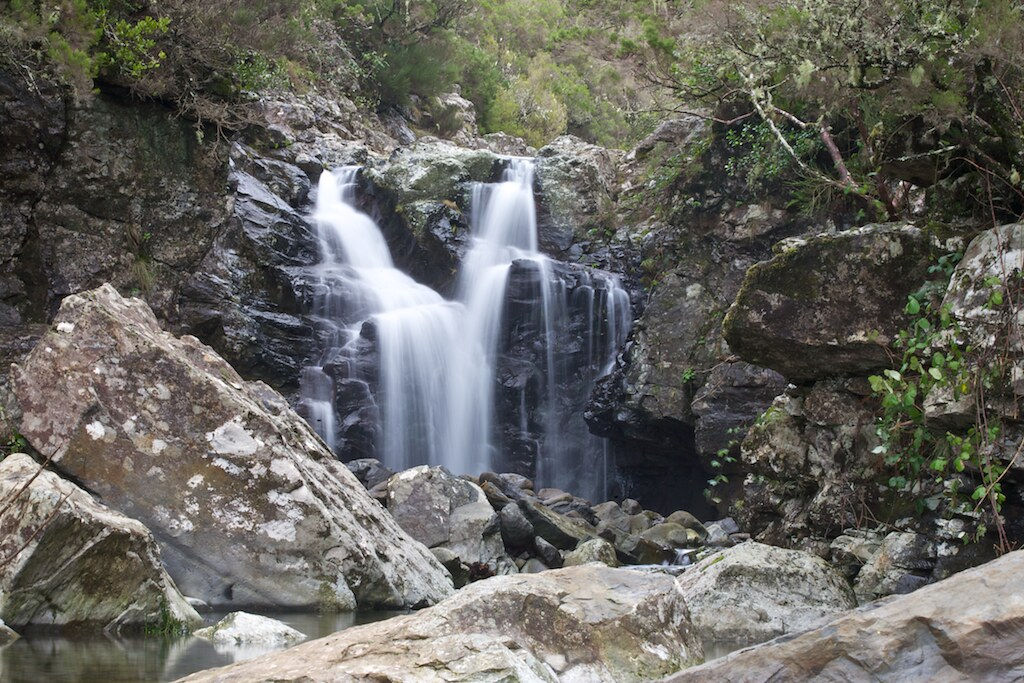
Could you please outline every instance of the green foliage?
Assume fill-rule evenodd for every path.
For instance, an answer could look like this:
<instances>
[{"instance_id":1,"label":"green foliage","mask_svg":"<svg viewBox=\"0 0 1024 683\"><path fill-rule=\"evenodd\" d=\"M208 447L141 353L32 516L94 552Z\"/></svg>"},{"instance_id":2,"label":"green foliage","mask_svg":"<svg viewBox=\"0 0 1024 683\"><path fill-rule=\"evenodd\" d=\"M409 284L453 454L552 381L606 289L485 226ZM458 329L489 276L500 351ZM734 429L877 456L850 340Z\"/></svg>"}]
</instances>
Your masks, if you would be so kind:
<instances>
[{"instance_id":1,"label":"green foliage","mask_svg":"<svg viewBox=\"0 0 1024 683\"><path fill-rule=\"evenodd\" d=\"M772 130L763 121L754 121L726 130L725 140L731 151L725 169L732 175L742 178L749 189L754 193L767 191L774 184L791 178L800 172L795 160L780 144ZM785 129L782 134L799 159L809 160L814 158L821 148L818 137L813 131Z\"/></svg>"},{"instance_id":2,"label":"green foliage","mask_svg":"<svg viewBox=\"0 0 1024 683\"><path fill-rule=\"evenodd\" d=\"M1024 195L1014 174L1024 159L1024 61L1024 6L1013 0L918 0L892 3L879 0L784 0L774 3L685 2L664 12L651 12L642 34L622 38L621 53L636 60L639 73L649 82L674 94L681 108L697 108L721 122L755 121L766 129L804 178L832 189L835 198L856 197L869 218L880 210L895 219L917 210L907 191L912 187L942 186L928 207L935 215L947 216L950 210L972 213L993 221L1012 220L1024 213ZM798 147L791 138L798 133L819 137L820 153Z\"/></svg>"},{"instance_id":3,"label":"green foliage","mask_svg":"<svg viewBox=\"0 0 1024 683\"><path fill-rule=\"evenodd\" d=\"M190 632L186 623L176 618L171 613L166 598L161 597L159 614L156 622L146 624L144 627L144 635L152 637L173 637L186 635Z\"/></svg>"},{"instance_id":4,"label":"green foliage","mask_svg":"<svg viewBox=\"0 0 1024 683\"><path fill-rule=\"evenodd\" d=\"M84 92L91 90L93 79L102 72L115 73L135 79L158 67L166 55L156 48L158 36L167 33L171 21L166 17L143 16L135 20L126 18L119 13L131 10L115 0L67 0L54 4L43 3L38 0L11 0L9 7L0 11L0 16L7 15L24 41L38 46L65 78Z\"/></svg>"},{"instance_id":5,"label":"green foliage","mask_svg":"<svg viewBox=\"0 0 1024 683\"><path fill-rule=\"evenodd\" d=\"M987 522L982 517L975 528L975 539L987 532L987 523L994 523L1000 535L1000 545L1006 547L1000 514L1005 498L1000 482L1007 468L996 453L1004 429L998 415L989 414L986 396L1008 383L1009 364L986 345L973 343L937 295L943 291L959 255L944 256L932 270L941 276L908 298L905 311L912 321L909 327L901 332L895 344L903 353L898 366L868 378L872 389L882 406L876 429L882 443L874 450L893 471L887 483L892 490L915 497L919 511L938 509L941 501L947 502L946 513L976 514L984 506L988 508ZM977 417L973 424L965 429L947 431L934 428L926 419L925 405L929 398L951 403L966 402ZM985 308L997 313L1002 306L1007 283L993 277L984 284L990 289Z\"/></svg>"}]
</instances>

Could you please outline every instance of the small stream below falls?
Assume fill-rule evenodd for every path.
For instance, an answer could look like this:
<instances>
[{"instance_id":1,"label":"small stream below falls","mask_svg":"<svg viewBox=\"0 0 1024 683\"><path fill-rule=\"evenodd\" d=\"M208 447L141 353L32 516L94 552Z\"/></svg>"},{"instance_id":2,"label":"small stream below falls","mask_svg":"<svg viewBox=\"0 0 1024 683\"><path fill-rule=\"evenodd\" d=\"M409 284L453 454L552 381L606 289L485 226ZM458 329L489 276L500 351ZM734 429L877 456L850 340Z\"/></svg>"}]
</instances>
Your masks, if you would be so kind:
<instances>
[{"instance_id":1,"label":"small stream below falls","mask_svg":"<svg viewBox=\"0 0 1024 683\"><path fill-rule=\"evenodd\" d=\"M199 671L250 659L283 648L249 647L216 645L195 637L160 637L148 636L116 637L97 632L58 635L32 630L22 633L22 638L0 649L0 683L152 683L175 680ZM308 613L282 613L266 614L287 624L314 639L354 626L376 622L405 612L370 611L364 612L330 614ZM204 615L206 625L212 625L224 617L227 613L215 612Z\"/></svg>"},{"instance_id":2,"label":"small stream below falls","mask_svg":"<svg viewBox=\"0 0 1024 683\"><path fill-rule=\"evenodd\" d=\"M599 502L608 498L609 466L606 441L589 433L581 411L595 381L609 372L631 326L630 300L617 275L557 262L539 252L533 160L510 157L500 182L473 185L469 220L472 235L450 300L396 268L380 226L356 207L359 167L348 167L321 173L312 220L318 237L319 264L314 267L313 314L322 326L320 361L302 370L300 410L331 448L346 453L345 430L373 415L375 456L395 472L421 464L442 465L457 475L514 469L534 478L538 488L552 485ZM498 391L514 394L513 408L498 409ZM357 406L348 398L353 382L363 388Z\"/></svg>"}]
</instances>

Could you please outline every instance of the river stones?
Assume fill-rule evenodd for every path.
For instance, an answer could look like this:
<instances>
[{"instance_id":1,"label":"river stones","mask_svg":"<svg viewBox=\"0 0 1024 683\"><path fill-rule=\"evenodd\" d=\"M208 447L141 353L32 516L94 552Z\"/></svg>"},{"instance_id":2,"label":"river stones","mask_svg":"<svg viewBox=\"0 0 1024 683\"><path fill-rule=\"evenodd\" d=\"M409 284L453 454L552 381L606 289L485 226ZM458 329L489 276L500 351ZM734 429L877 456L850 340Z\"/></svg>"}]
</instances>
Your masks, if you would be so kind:
<instances>
[{"instance_id":1,"label":"river stones","mask_svg":"<svg viewBox=\"0 0 1024 683\"><path fill-rule=\"evenodd\" d=\"M215 625L195 631L193 635L218 645L235 646L257 645L267 647L283 647L296 644L306 639L304 634L278 620L245 612L234 612L227 615Z\"/></svg>"}]
</instances>

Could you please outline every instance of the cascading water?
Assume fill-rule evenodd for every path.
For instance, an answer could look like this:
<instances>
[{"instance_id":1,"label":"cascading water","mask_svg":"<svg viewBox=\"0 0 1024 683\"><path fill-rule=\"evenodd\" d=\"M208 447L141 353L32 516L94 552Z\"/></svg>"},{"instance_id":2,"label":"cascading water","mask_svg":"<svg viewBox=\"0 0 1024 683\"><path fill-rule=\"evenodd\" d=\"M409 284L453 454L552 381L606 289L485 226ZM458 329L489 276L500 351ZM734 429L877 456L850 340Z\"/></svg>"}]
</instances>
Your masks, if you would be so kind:
<instances>
[{"instance_id":1,"label":"cascading water","mask_svg":"<svg viewBox=\"0 0 1024 683\"><path fill-rule=\"evenodd\" d=\"M315 301L315 314L329 321L352 321L339 327L321 360L324 364L345 353L359 335L365 319L375 327L380 363L380 387L378 401L382 409L383 436L381 448L390 467L401 469L423 463L442 464L447 446L448 397L445 389L451 344L457 332L462 306L445 301L439 294L394 267L385 239L372 219L352 206L358 167L347 167L335 173L324 171L321 176L313 219L318 233L321 258L319 291ZM321 382L308 381L299 386L307 414L321 416L313 425L330 444L334 441L332 407L330 419L323 419L322 395L326 392ZM305 375L317 376L307 368Z\"/></svg>"},{"instance_id":2,"label":"cascading water","mask_svg":"<svg viewBox=\"0 0 1024 683\"><path fill-rule=\"evenodd\" d=\"M532 269L538 294L531 302L535 342L543 346L543 362L536 368L543 406L534 473L539 486L555 486L597 499L606 494L607 442L589 434L579 410L579 397L588 395L595 380L611 370L617 350L630 330L629 298L613 275L580 269L573 274L579 285L571 288L539 249L533 189L533 162L512 158L501 182L474 185L471 210L472 243L458 278L454 303L395 269L382 233L371 218L354 207L354 190L358 167L322 173L314 215L320 250L314 313L329 331L320 364L303 370L300 389L304 414L332 448L336 443L335 387L325 368L344 358L347 365L357 364L353 348L366 338L364 324L371 324L377 352L377 399L381 424L376 453L388 467L401 470L417 464L443 464L455 473L479 474L501 462L495 412L496 375L504 339L509 278L514 268ZM526 436L531 425L525 387L519 392L514 427ZM584 350L567 352L558 347L569 333L584 336ZM570 310L582 310L586 329L572 331Z\"/></svg>"}]
</instances>

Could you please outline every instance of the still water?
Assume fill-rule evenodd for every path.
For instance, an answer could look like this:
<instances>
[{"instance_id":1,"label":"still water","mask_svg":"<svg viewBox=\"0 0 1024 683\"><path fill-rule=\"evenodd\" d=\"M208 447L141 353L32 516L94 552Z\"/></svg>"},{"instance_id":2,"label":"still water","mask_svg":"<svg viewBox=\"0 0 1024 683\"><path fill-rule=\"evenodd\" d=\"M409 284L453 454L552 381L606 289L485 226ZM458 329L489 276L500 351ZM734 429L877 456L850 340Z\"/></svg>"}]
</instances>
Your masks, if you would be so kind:
<instances>
[{"instance_id":1,"label":"still water","mask_svg":"<svg viewBox=\"0 0 1024 683\"><path fill-rule=\"evenodd\" d=\"M9 646L0 649L0 683L144 683L172 681L197 671L225 665L259 656L280 648L240 647L216 645L194 637L165 638L144 636L120 638L97 633L62 636L29 632ZM391 611L336 614L292 613L265 614L286 623L311 638L319 638L349 627L373 622L404 613ZM207 625L212 625L225 616L224 612L204 614Z\"/></svg>"}]
</instances>

